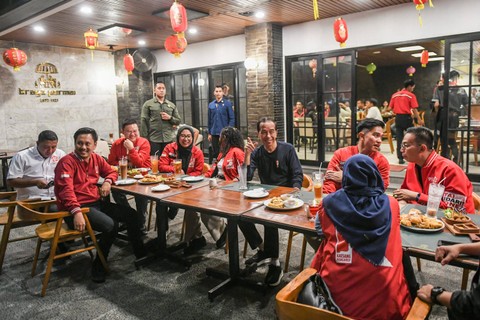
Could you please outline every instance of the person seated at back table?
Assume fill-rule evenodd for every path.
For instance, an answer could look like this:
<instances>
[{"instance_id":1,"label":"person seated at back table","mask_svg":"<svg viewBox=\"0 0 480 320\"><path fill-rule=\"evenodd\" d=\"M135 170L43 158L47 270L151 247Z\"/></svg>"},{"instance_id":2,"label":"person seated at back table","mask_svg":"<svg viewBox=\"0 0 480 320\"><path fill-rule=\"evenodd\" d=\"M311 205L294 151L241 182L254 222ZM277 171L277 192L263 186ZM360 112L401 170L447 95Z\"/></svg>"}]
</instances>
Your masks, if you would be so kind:
<instances>
[{"instance_id":1,"label":"person seated at back table","mask_svg":"<svg viewBox=\"0 0 480 320\"><path fill-rule=\"evenodd\" d=\"M54 172L59 160L65 155L65 152L57 148L58 140L56 133L50 130L44 130L39 135L35 146L29 148L21 151L14 155L10 163L7 179L9 186L14 187L17 192L17 200L24 200L30 198L46 198L51 199L55 196L53 188Z\"/></svg>"},{"instance_id":2,"label":"person seated at back table","mask_svg":"<svg viewBox=\"0 0 480 320\"><path fill-rule=\"evenodd\" d=\"M262 141L263 145L258 147L249 137L245 155L245 162L248 167L248 173L247 180L252 180L255 170L258 169L258 175L262 184L291 187L300 191L303 179L303 173L302 168L294 147L290 144L283 142L277 141L277 129L275 120L263 116L257 123L258 138ZM253 223L239 221L239 226L249 244L252 249L259 249L255 255L245 261L246 266L251 266L255 264L258 266L269 264L268 271L264 281L266 285L275 286L279 284L283 276L283 271L280 264L279 258L279 234L277 228L265 226L264 231L265 240L264 242Z\"/></svg>"},{"instance_id":3,"label":"person seated at back table","mask_svg":"<svg viewBox=\"0 0 480 320\"><path fill-rule=\"evenodd\" d=\"M175 173L173 162L176 159L182 159L182 174L186 174L192 176L198 176L202 174L204 163L204 156L201 150L193 144L194 131L192 127L188 126L183 126L178 128L176 141L166 145L162 154L159 160L159 172ZM186 223L185 240L188 246L184 251L185 254L191 254L206 246L206 239L202 234L200 222L198 217L198 213L193 210L185 209L185 218ZM225 229L225 222L221 218L209 215L202 216L202 220L215 241L219 240ZM161 215L168 210L166 206L157 202L157 215Z\"/></svg>"},{"instance_id":4,"label":"person seated at back table","mask_svg":"<svg viewBox=\"0 0 480 320\"><path fill-rule=\"evenodd\" d=\"M448 317L452 320L463 320L480 319L480 268L478 268L472 280L471 290L459 290L450 292L441 287L434 287L430 284L425 285L420 288L417 295L420 299L428 303L434 303L448 308ZM436 249L435 260L439 262L443 265L447 264L458 257L461 253L473 256L480 256L480 243L476 243L460 244L449 246L441 246Z\"/></svg>"},{"instance_id":5,"label":"person seated at back table","mask_svg":"<svg viewBox=\"0 0 480 320\"><path fill-rule=\"evenodd\" d=\"M345 316L357 319L373 320L380 319L404 319L410 309L411 301L403 270L402 261L403 250L401 241L399 207L398 202L392 197L385 194L383 180L373 160L365 155L360 154L350 157L345 163L341 189L326 196L323 200L317 215L320 223L317 227L317 232L323 235L324 239L312 262L312 266L317 270L330 290L333 299Z\"/></svg>"},{"instance_id":6,"label":"person seated at back table","mask_svg":"<svg viewBox=\"0 0 480 320\"><path fill-rule=\"evenodd\" d=\"M151 168L150 157L150 144L147 139L140 137L138 125L135 119L126 119L122 125L122 129L123 137L119 138L112 144L108 158L108 163L115 166L119 166L119 160L124 157L127 158L130 166L136 168ZM145 224L145 219L148 202L148 198L140 196L135 196L136 210L141 216L142 233L146 233ZM113 191L112 195L116 203L125 206L130 207L125 194Z\"/></svg>"},{"instance_id":7,"label":"person seated at back table","mask_svg":"<svg viewBox=\"0 0 480 320\"><path fill-rule=\"evenodd\" d=\"M428 128L422 127L412 127L407 129L406 133L402 141L401 148L402 157L409 162L404 180L400 188L394 191L393 195L397 200L424 205L428 203L428 193L430 184L440 182L446 187L439 207L444 209L450 207L458 211L466 213L475 213L475 209L472 195L473 189L472 184L464 172L456 163L437 154L433 148L433 134Z\"/></svg>"},{"instance_id":8,"label":"person seated at back table","mask_svg":"<svg viewBox=\"0 0 480 320\"><path fill-rule=\"evenodd\" d=\"M383 131L385 124L381 121L375 119L367 118L359 123L357 126L357 133L358 143L354 146L349 146L336 150L328 165L324 180L323 193L326 194L332 193L340 189L343 176L343 171L342 171L344 163L352 156L360 153L369 156L376 164L381 174L384 183L385 191L389 185L390 166L387 159L380 151L382 141Z\"/></svg>"},{"instance_id":9,"label":"person seated at back table","mask_svg":"<svg viewBox=\"0 0 480 320\"><path fill-rule=\"evenodd\" d=\"M104 158L94 152L99 137L93 128L84 127L77 130L74 135L75 151L61 158L55 169L55 193L59 210L69 211L72 215L64 219L70 229L74 229L81 232L85 231L85 221L80 208L89 206L88 218L93 229L100 232L98 243L106 260L116 236L119 221L126 222L129 240L133 248L136 259L144 257L146 253L141 236L141 230L139 214L132 208L118 205L100 198L109 196L112 184L117 180L117 173L107 162ZM92 281L97 282L105 282L106 272L97 254L92 266ZM105 179L100 189L97 184L100 177Z\"/></svg>"}]
</instances>

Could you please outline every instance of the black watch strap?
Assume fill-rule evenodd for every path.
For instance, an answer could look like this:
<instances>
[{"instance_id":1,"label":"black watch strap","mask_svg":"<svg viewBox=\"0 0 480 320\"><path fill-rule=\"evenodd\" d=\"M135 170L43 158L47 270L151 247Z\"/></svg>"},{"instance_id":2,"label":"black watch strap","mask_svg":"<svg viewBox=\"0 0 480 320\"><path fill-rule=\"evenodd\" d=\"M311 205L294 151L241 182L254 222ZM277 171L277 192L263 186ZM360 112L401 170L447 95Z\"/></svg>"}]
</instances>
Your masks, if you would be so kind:
<instances>
[{"instance_id":1,"label":"black watch strap","mask_svg":"<svg viewBox=\"0 0 480 320\"><path fill-rule=\"evenodd\" d=\"M445 291L445 289L441 287L433 287L431 291L431 298L432 302L436 304L440 305L442 305L438 302L437 297Z\"/></svg>"}]
</instances>

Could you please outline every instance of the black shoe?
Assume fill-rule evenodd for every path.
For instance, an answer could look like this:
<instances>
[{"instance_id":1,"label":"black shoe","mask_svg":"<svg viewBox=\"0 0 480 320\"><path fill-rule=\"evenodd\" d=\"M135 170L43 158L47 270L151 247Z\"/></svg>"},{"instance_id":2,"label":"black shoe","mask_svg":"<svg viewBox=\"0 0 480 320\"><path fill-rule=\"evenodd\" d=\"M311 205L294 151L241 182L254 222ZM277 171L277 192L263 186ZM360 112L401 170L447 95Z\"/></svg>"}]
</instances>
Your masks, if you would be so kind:
<instances>
[{"instance_id":1,"label":"black shoe","mask_svg":"<svg viewBox=\"0 0 480 320\"><path fill-rule=\"evenodd\" d=\"M280 283L283 276L283 271L281 267L282 266L269 265L268 273L267 274L264 281L266 285L271 286L273 287L278 285Z\"/></svg>"},{"instance_id":2,"label":"black shoe","mask_svg":"<svg viewBox=\"0 0 480 320\"><path fill-rule=\"evenodd\" d=\"M405 160L403 159L399 159L398 163L401 164L405 164Z\"/></svg>"},{"instance_id":3,"label":"black shoe","mask_svg":"<svg viewBox=\"0 0 480 320\"><path fill-rule=\"evenodd\" d=\"M216 248L219 249L225 246L226 242L227 234L227 227L225 227L225 229L220 237L216 242Z\"/></svg>"},{"instance_id":4,"label":"black shoe","mask_svg":"<svg viewBox=\"0 0 480 320\"><path fill-rule=\"evenodd\" d=\"M170 220L172 220L177 216L178 212L179 209L175 207L170 207L168 210L168 211L167 215Z\"/></svg>"},{"instance_id":5,"label":"black shoe","mask_svg":"<svg viewBox=\"0 0 480 320\"><path fill-rule=\"evenodd\" d=\"M92 267L91 276L92 281L97 283L101 283L105 282L106 278L106 271L103 266L101 262L98 258L96 258L93 263Z\"/></svg>"},{"instance_id":6,"label":"black shoe","mask_svg":"<svg viewBox=\"0 0 480 320\"><path fill-rule=\"evenodd\" d=\"M250 258L245 261L245 265L249 266L255 264L258 266L261 266L271 262L271 258L266 256L263 250L258 250L256 254Z\"/></svg>"},{"instance_id":7,"label":"black shoe","mask_svg":"<svg viewBox=\"0 0 480 320\"><path fill-rule=\"evenodd\" d=\"M207 245L206 239L203 235L202 237L195 239L191 240L188 245L184 250L184 254L187 255L193 254L194 253L198 251Z\"/></svg>"}]
</instances>

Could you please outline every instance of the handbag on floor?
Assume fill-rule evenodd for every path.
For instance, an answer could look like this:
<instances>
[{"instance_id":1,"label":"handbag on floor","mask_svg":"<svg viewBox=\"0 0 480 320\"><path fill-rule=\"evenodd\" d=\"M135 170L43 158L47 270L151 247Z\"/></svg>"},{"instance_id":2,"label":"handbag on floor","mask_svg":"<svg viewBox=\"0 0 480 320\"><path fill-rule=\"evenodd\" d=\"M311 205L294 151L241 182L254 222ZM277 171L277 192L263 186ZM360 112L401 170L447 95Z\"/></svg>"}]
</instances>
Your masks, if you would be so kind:
<instances>
[{"instance_id":1,"label":"handbag on floor","mask_svg":"<svg viewBox=\"0 0 480 320\"><path fill-rule=\"evenodd\" d=\"M340 314L343 314L340 308L336 305L326 284L318 273L311 276L308 280L299 294L296 302L299 303L313 306L318 308L323 309Z\"/></svg>"}]
</instances>

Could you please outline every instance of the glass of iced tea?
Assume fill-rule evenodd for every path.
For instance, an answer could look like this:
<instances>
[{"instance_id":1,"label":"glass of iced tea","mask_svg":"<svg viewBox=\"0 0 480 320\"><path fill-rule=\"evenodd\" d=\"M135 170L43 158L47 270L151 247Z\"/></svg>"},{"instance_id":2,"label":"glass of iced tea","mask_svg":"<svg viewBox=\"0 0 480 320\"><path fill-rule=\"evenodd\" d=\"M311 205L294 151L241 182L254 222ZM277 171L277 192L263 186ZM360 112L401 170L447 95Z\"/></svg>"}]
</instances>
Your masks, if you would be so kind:
<instances>
[{"instance_id":1,"label":"glass of iced tea","mask_svg":"<svg viewBox=\"0 0 480 320\"><path fill-rule=\"evenodd\" d=\"M174 173L177 175L182 174L182 159L175 159L174 161L173 159Z\"/></svg>"},{"instance_id":2,"label":"glass of iced tea","mask_svg":"<svg viewBox=\"0 0 480 320\"><path fill-rule=\"evenodd\" d=\"M152 174L157 174L159 173L158 166L158 155L152 155L150 156L151 160L151 166Z\"/></svg>"},{"instance_id":3,"label":"glass of iced tea","mask_svg":"<svg viewBox=\"0 0 480 320\"><path fill-rule=\"evenodd\" d=\"M124 157L122 157L119 161L119 167L120 179L123 180L127 179L128 161L128 159Z\"/></svg>"},{"instance_id":4,"label":"glass of iced tea","mask_svg":"<svg viewBox=\"0 0 480 320\"><path fill-rule=\"evenodd\" d=\"M317 172L313 174L313 183L314 197L315 201L320 202L322 198L323 188L324 176L322 172Z\"/></svg>"}]
</instances>

